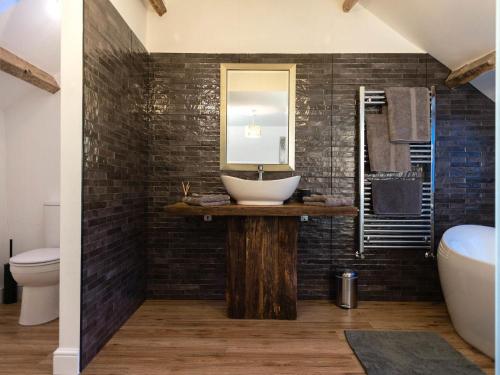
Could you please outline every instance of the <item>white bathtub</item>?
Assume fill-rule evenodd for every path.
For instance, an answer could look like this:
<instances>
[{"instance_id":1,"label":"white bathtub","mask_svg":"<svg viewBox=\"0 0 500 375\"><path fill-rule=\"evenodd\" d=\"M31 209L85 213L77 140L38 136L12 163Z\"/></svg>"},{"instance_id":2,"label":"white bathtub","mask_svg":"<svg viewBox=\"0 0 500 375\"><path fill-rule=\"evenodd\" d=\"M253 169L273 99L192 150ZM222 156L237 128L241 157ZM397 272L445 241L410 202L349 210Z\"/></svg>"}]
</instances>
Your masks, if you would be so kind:
<instances>
[{"instance_id":1,"label":"white bathtub","mask_svg":"<svg viewBox=\"0 0 500 375\"><path fill-rule=\"evenodd\" d=\"M438 266L442 289L446 303L453 325L460 336L466 341L490 357L494 359L494 300L495 264L494 246L495 242L495 229L491 227L472 225L462 225L451 228L445 232L439 246L438 253Z\"/></svg>"}]
</instances>

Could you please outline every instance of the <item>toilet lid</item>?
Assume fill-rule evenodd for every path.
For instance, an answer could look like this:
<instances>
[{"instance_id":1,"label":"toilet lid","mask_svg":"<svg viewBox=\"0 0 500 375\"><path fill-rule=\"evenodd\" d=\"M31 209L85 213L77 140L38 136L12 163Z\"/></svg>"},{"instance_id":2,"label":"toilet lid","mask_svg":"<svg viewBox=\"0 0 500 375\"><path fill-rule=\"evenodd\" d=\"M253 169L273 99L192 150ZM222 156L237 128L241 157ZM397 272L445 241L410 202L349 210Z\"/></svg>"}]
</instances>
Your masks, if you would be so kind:
<instances>
[{"instance_id":1,"label":"toilet lid","mask_svg":"<svg viewBox=\"0 0 500 375\"><path fill-rule=\"evenodd\" d=\"M10 261L11 264L22 265L43 264L59 262L60 256L60 248L40 248L21 253L11 258Z\"/></svg>"}]
</instances>

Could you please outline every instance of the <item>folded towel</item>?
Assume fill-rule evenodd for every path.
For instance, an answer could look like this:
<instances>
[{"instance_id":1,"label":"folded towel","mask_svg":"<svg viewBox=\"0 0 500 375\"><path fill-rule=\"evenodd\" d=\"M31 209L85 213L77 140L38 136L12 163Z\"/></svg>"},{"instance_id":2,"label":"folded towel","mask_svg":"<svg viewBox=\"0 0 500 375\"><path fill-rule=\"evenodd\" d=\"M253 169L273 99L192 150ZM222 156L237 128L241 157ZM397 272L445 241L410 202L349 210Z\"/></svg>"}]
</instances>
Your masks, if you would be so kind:
<instances>
[{"instance_id":1,"label":"folded towel","mask_svg":"<svg viewBox=\"0 0 500 375\"><path fill-rule=\"evenodd\" d=\"M372 193L373 209L375 214L380 215L401 216L406 215L410 216L417 215L421 215L422 203L422 182L420 179L414 180L407 180L396 179L392 180L372 180Z\"/></svg>"},{"instance_id":2,"label":"folded towel","mask_svg":"<svg viewBox=\"0 0 500 375\"><path fill-rule=\"evenodd\" d=\"M352 206L354 203L352 198L348 198L336 197L332 195L316 195L316 194L309 197L304 197L303 200L305 205L320 206L327 206L331 207L340 206Z\"/></svg>"},{"instance_id":3,"label":"folded towel","mask_svg":"<svg viewBox=\"0 0 500 375\"><path fill-rule=\"evenodd\" d=\"M195 198L201 202L217 202L221 201L230 200L230 196L226 194L198 194L194 193L189 197L191 198Z\"/></svg>"},{"instance_id":4,"label":"folded towel","mask_svg":"<svg viewBox=\"0 0 500 375\"><path fill-rule=\"evenodd\" d=\"M323 202L327 200L329 198L334 198L334 196L332 195L314 194L312 194L312 195L304 197L303 196L303 201L306 202Z\"/></svg>"},{"instance_id":5,"label":"folded towel","mask_svg":"<svg viewBox=\"0 0 500 375\"><path fill-rule=\"evenodd\" d=\"M391 142L407 143L430 142L430 109L429 92L427 88L423 87L393 87L385 89L388 106L388 118L390 138Z\"/></svg>"},{"instance_id":6,"label":"folded towel","mask_svg":"<svg viewBox=\"0 0 500 375\"><path fill-rule=\"evenodd\" d=\"M196 195L197 196L191 196L185 197L181 200L185 203L189 205L202 206L218 206L229 205L230 203L230 199L228 195L226 199L224 196L219 196L219 200L203 200L200 196Z\"/></svg>"},{"instance_id":7,"label":"folded towel","mask_svg":"<svg viewBox=\"0 0 500 375\"><path fill-rule=\"evenodd\" d=\"M226 200L228 201L212 202L201 202L201 204L199 205L207 207L210 206L222 206L229 205L231 204L230 200ZM195 203L194 205L196 205Z\"/></svg>"},{"instance_id":8,"label":"folded towel","mask_svg":"<svg viewBox=\"0 0 500 375\"><path fill-rule=\"evenodd\" d=\"M408 144L391 143L389 137L389 132L387 120L387 112L384 106L381 114L365 114L367 135L368 153L371 171L390 172L406 172L411 170L410 149Z\"/></svg>"}]
</instances>

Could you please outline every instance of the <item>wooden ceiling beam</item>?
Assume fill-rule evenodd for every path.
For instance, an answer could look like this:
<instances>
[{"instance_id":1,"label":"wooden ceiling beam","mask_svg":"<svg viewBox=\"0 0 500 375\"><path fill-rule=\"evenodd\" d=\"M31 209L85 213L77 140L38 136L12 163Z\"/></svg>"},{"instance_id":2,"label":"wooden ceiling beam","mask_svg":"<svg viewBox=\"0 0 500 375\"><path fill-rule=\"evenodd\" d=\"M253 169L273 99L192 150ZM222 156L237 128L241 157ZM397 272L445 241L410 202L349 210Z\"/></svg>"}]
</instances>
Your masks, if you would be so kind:
<instances>
[{"instance_id":1,"label":"wooden ceiling beam","mask_svg":"<svg viewBox=\"0 0 500 375\"><path fill-rule=\"evenodd\" d=\"M149 0L151 4L160 17L166 13L167 11L166 7L163 1L164 0Z\"/></svg>"},{"instance_id":2,"label":"wooden ceiling beam","mask_svg":"<svg viewBox=\"0 0 500 375\"><path fill-rule=\"evenodd\" d=\"M496 53L494 51L473 61L451 72L445 82L449 88L453 88L467 83L476 78L484 73L495 69L495 57Z\"/></svg>"},{"instance_id":3,"label":"wooden ceiling beam","mask_svg":"<svg viewBox=\"0 0 500 375\"><path fill-rule=\"evenodd\" d=\"M51 75L21 58L9 51L1 47L0 48L0 70L5 72L24 81L53 94L59 91L60 88L57 82Z\"/></svg>"},{"instance_id":4,"label":"wooden ceiling beam","mask_svg":"<svg viewBox=\"0 0 500 375\"><path fill-rule=\"evenodd\" d=\"M344 0L343 7L343 11L347 13L348 12L357 4L359 0Z\"/></svg>"}]
</instances>

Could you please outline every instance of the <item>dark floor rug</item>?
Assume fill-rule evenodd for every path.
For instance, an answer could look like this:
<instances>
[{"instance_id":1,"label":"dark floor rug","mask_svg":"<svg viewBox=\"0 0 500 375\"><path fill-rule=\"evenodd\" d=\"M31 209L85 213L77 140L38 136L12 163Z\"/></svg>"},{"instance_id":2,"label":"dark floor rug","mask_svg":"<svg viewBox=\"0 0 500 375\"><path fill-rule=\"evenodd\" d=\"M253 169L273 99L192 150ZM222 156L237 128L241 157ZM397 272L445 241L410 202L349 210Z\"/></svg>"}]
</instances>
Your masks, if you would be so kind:
<instances>
[{"instance_id":1,"label":"dark floor rug","mask_svg":"<svg viewBox=\"0 0 500 375\"><path fill-rule=\"evenodd\" d=\"M457 351L438 335L431 332L389 331L356 331L345 331L347 340L368 375L480 375L484 375L483 371Z\"/></svg>"}]
</instances>

